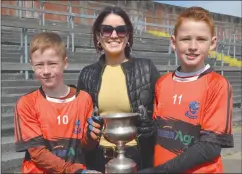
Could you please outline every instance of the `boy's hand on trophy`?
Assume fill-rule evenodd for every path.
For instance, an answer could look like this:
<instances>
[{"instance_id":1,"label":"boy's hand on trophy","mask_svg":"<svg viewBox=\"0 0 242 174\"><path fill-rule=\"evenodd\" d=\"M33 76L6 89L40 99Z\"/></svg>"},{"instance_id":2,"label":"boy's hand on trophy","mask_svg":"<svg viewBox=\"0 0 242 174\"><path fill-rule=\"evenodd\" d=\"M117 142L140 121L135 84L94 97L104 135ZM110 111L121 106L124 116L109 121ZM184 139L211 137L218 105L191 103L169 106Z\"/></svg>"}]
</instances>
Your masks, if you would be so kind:
<instances>
[{"instance_id":1,"label":"boy's hand on trophy","mask_svg":"<svg viewBox=\"0 0 242 174\"><path fill-rule=\"evenodd\" d=\"M92 117L88 119L88 132L92 139L96 140L99 139L102 134L102 131L104 122L102 118L103 117L97 116L92 116Z\"/></svg>"}]
</instances>

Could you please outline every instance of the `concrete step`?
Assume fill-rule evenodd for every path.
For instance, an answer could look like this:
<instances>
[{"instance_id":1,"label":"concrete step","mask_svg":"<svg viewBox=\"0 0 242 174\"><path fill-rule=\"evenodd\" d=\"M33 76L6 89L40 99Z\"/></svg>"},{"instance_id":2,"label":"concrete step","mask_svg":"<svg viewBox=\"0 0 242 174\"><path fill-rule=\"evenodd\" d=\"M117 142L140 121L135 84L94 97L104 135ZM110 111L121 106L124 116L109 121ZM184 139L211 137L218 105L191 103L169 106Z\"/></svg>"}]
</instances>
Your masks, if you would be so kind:
<instances>
[{"instance_id":1,"label":"concrete step","mask_svg":"<svg viewBox=\"0 0 242 174\"><path fill-rule=\"evenodd\" d=\"M25 74L23 73L2 73L1 76L1 80L24 80L25 78ZM78 72L79 73L72 72L74 73L66 73L68 72L64 73L64 79L78 79L80 73ZM31 78L35 78L32 72L31 74Z\"/></svg>"},{"instance_id":2,"label":"concrete step","mask_svg":"<svg viewBox=\"0 0 242 174\"><path fill-rule=\"evenodd\" d=\"M2 90L3 94L5 93L9 94L13 94L15 90L13 87L16 87L16 91L17 91L19 87L21 92L21 89L25 90L22 88L28 86L32 87L35 86L40 86L40 83L35 79L23 80L25 79L20 79L21 75L17 75L18 78L16 79L14 79L14 75L16 74L15 72L12 76L10 75L5 75L5 77L8 76L7 80L3 80L2 78ZM65 82L68 84L72 84L76 85L78 80L79 74L80 73L73 73L75 74L69 73L68 73L64 75L65 77ZM242 85L241 82L241 81L235 79L229 80L231 79L228 79L230 82L232 86L234 91L238 91L240 90ZM238 93L239 95L239 92L236 92L236 94ZM3 72L2 76L4 74ZM32 78L34 78L33 76Z\"/></svg>"},{"instance_id":3,"label":"concrete step","mask_svg":"<svg viewBox=\"0 0 242 174\"><path fill-rule=\"evenodd\" d=\"M1 54L3 55L7 55L6 56L11 53L13 54L11 55L15 55L12 53L14 53L19 56L20 55L23 53L22 49L18 48L19 49L13 49L9 50L9 49L2 48L1 50Z\"/></svg>"},{"instance_id":4,"label":"concrete step","mask_svg":"<svg viewBox=\"0 0 242 174\"><path fill-rule=\"evenodd\" d=\"M241 101L242 95L241 94L239 95L234 95L233 100L234 100L233 103L236 104L240 103L241 105Z\"/></svg>"},{"instance_id":5,"label":"concrete step","mask_svg":"<svg viewBox=\"0 0 242 174\"><path fill-rule=\"evenodd\" d=\"M2 137L1 140L1 147L4 152L15 152L15 151L14 136L10 136L6 137Z\"/></svg>"},{"instance_id":6,"label":"concrete step","mask_svg":"<svg viewBox=\"0 0 242 174\"><path fill-rule=\"evenodd\" d=\"M1 50L11 51L15 50L13 51L17 50L20 50L21 48L19 44L19 46L17 45L11 45L1 44Z\"/></svg>"},{"instance_id":7,"label":"concrete step","mask_svg":"<svg viewBox=\"0 0 242 174\"><path fill-rule=\"evenodd\" d=\"M20 172L21 167L23 158L24 158L25 153L23 152L15 152L14 141L14 137L12 136L10 137L3 137L2 140L2 149L4 152L2 155L2 172L6 173L10 172L13 173L13 171L18 172ZM222 149L222 157L225 158L229 155L239 153L237 152L241 152L241 132L239 133L234 133L234 148L230 148Z\"/></svg>"},{"instance_id":8,"label":"concrete step","mask_svg":"<svg viewBox=\"0 0 242 174\"><path fill-rule=\"evenodd\" d=\"M1 73L1 80L17 80L24 79L25 78L23 73Z\"/></svg>"},{"instance_id":9,"label":"concrete step","mask_svg":"<svg viewBox=\"0 0 242 174\"><path fill-rule=\"evenodd\" d=\"M74 57L68 58L68 62L71 63L78 63L91 64L97 62L99 58L96 56L94 57L86 57L72 58ZM150 58L153 62L159 65L167 65L169 60L169 58ZM2 57L2 60L0 60L4 63L20 63L21 61L20 62L20 57L16 58L10 58ZM172 61L174 65L175 63L175 59L173 58L174 60ZM135 57L138 58L144 58L142 57ZM22 62L24 61L22 58Z\"/></svg>"},{"instance_id":10,"label":"concrete step","mask_svg":"<svg viewBox=\"0 0 242 174\"><path fill-rule=\"evenodd\" d=\"M2 113L2 136L6 137L9 136L13 135L14 133L14 123L13 125L14 121L14 112L7 112L8 113ZM233 108L233 113L232 122L233 122L232 124L236 126L237 125L242 123L242 109L240 108ZM14 107L15 104L11 103L12 107ZM15 109L13 108L12 108L12 111Z\"/></svg>"},{"instance_id":11,"label":"concrete step","mask_svg":"<svg viewBox=\"0 0 242 174\"><path fill-rule=\"evenodd\" d=\"M232 84L233 90L238 90L242 88L242 84Z\"/></svg>"},{"instance_id":12,"label":"concrete step","mask_svg":"<svg viewBox=\"0 0 242 174\"><path fill-rule=\"evenodd\" d=\"M237 126L242 124L242 108L233 108L233 114L232 121L234 126Z\"/></svg>"},{"instance_id":13,"label":"concrete step","mask_svg":"<svg viewBox=\"0 0 242 174\"><path fill-rule=\"evenodd\" d=\"M169 43L169 38L163 37L159 37L152 35L148 33L143 32L142 35L141 35L134 33L134 38L139 41L140 39L145 41L148 40L157 40L161 42L165 42ZM90 26L86 26L82 25L80 26L75 26L75 28L80 30L80 32L78 33L85 33L87 34L75 34L75 38L80 38L80 36L89 36L90 38L91 28ZM12 28L9 30L7 30L3 28L2 31L2 37L7 36L17 36L18 39L20 35L16 34L21 32L18 30L17 30L18 32L14 31L16 30L16 28ZM28 34L29 37L33 36L36 32L37 31L31 30ZM65 33L59 33L63 38L64 40L64 37L67 37ZM58 25L59 27L63 26L66 27L67 25L67 23L59 25ZM23 19L16 19L18 21ZM38 23L34 22L38 25ZM46 26L48 25L47 23ZM50 26L52 25L51 23Z\"/></svg>"},{"instance_id":14,"label":"concrete step","mask_svg":"<svg viewBox=\"0 0 242 174\"><path fill-rule=\"evenodd\" d=\"M240 127L240 131L236 132L233 133L234 145L234 147L232 148L226 148L222 149L222 153L221 153L223 157L229 155L234 154L240 152L241 152L241 139L242 135L241 133L241 129Z\"/></svg>"},{"instance_id":15,"label":"concrete step","mask_svg":"<svg viewBox=\"0 0 242 174\"><path fill-rule=\"evenodd\" d=\"M9 108L9 112L3 113L1 115L1 121L2 125L9 125L14 123L14 115L15 103L12 103L12 107L10 106ZM6 129L7 131L7 128Z\"/></svg>"},{"instance_id":16,"label":"concrete step","mask_svg":"<svg viewBox=\"0 0 242 174\"><path fill-rule=\"evenodd\" d=\"M145 52L143 51L133 51L132 54L134 57L139 58L148 58L152 60L157 63L162 63L160 64L166 63L166 64L163 65L167 65L167 60L170 59L172 59L174 63L173 63L175 66L175 55L173 54L164 53L160 52L159 53L155 52L152 52L152 49L150 53L150 51ZM97 61L100 55L95 52L95 51L90 52L84 51L86 50L79 52L72 52L68 53L69 62L72 63L84 63L82 62L92 63L95 61ZM10 52L6 52L2 54L2 62L20 62L21 54ZM213 65L214 64L214 60L210 59L208 59L207 58L206 63ZM216 62L216 63L218 67L221 63L221 60ZM166 61L162 61L162 60L166 60ZM227 63L225 66L228 65ZM22 61L24 59L23 57Z\"/></svg>"},{"instance_id":17,"label":"concrete step","mask_svg":"<svg viewBox=\"0 0 242 174\"><path fill-rule=\"evenodd\" d=\"M19 98L21 96L24 94L27 94L25 93L21 94L2 94L1 99L3 104L4 103L9 103L16 102ZM234 95L234 103L241 103L241 95L242 97L241 93L238 95ZM77 81L78 80L72 80L72 82L76 85ZM26 81L23 83L27 82L31 82L29 81ZM30 84L33 85L35 84ZM75 81L76 83L74 83Z\"/></svg>"},{"instance_id":18,"label":"concrete step","mask_svg":"<svg viewBox=\"0 0 242 174\"><path fill-rule=\"evenodd\" d=\"M2 94L6 95L10 95L14 94L13 95L17 94L21 95L26 94L30 92L39 88L41 86L35 85L37 86L17 86L3 87L2 90Z\"/></svg>"},{"instance_id":19,"label":"concrete step","mask_svg":"<svg viewBox=\"0 0 242 174\"><path fill-rule=\"evenodd\" d=\"M228 81L232 84L230 85L241 84L242 80L242 79L228 79Z\"/></svg>"},{"instance_id":20,"label":"concrete step","mask_svg":"<svg viewBox=\"0 0 242 174\"><path fill-rule=\"evenodd\" d=\"M1 169L1 173L19 173L21 172L21 168L24 156L25 156L25 152L6 152L2 153Z\"/></svg>"},{"instance_id":21,"label":"concrete step","mask_svg":"<svg viewBox=\"0 0 242 174\"><path fill-rule=\"evenodd\" d=\"M17 94L9 94L7 95L2 95L1 98L2 103L14 103L23 95Z\"/></svg>"},{"instance_id":22,"label":"concrete step","mask_svg":"<svg viewBox=\"0 0 242 174\"><path fill-rule=\"evenodd\" d=\"M169 58L171 61L171 65L175 65L175 58L174 54L169 55L168 53L164 53L160 52L159 53L155 52L152 52L152 49L150 53L150 51L144 52L143 50L142 52L138 51L133 51L133 56L135 56L137 58L149 58L155 63L161 65L167 65ZM93 63L98 60L99 56L96 52L91 52L83 51L85 52L76 53L78 52L68 54L70 64L71 63ZM12 62L17 63L15 62L20 62L21 54L18 54L10 52L4 52L6 53L2 54L2 62ZM206 62L207 63L212 65L213 63L214 65L214 60L210 59L207 59ZM216 63L218 67L221 63L222 62L218 61Z\"/></svg>"},{"instance_id":23,"label":"concrete step","mask_svg":"<svg viewBox=\"0 0 242 174\"><path fill-rule=\"evenodd\" d=\"M242 72L240 71L225 71L224 74L225 76L229 75L227 76L231 75L234 76L232 75L237 75L242 76Z\"/></svg>"},{"instance_id":24,"label":"concrete step","mask_svg":"<svg viewBox=\"0 0 242 174\"><path fill-rule=\"evenodd\" d=\"M152 45L159 46L169 46L169 41L162 39L156 38L158 39L143 39L142 41L138 38L134 38L133 43L133 45L137 45L138 46L140 44ZM90 35L81 35L75 34L75 41L74 39L75 45L81 45L94 46L93 43L92 36ZM20 34L8 33L2 32L2 37L1 35L2 42L9 41L16 43L20 43ZM30 41L36 33L28 33L28 44ZM66 42L67 40L67 35L65 34L58 34L61 36L62 40Z\"/></svg>"},{"instance_id":25,"label":"concrete step","mask_svg":"<svg viewBox=\"0 0 242 174\"><path fill-rule=\"evenodd\" d=\"M2 103L1 108L1 114L2 112L1 117L3 122L5 119L4 120L4 115L9 114L7 113L13 114L14 112L15 103ZM1 123L6 124L4 122Z\"/></svg>"},{"instance_id":26,"label":"concrete step","mask_svg":"<svg viewBox=\"0 0 242 174\"><path fill-rule=\"evenodd\" d=\"M224 75L229 81L232 80L236 80L241 81L242 77L241 79L241 76L235 76L237 75L232 76L228 76Z\"/></svg>"},{"instance_id":27,"label":"concrete step","mask_svg":"<svg viewBox=\"0 0 242 174\"><path fill-rule=\"evenodd\" d=\"M69 61L73 62L74 61L79 62L85 60L93 60L97 61L99 59L100 55L96 53L87 53L79 54L81 53L76 53L72 55L68 55L68 57ZM154 54L151 52L147 52L147 54L142 54L132 53L132 55L136 58L148 58L152 60L165 60L171 58L173 58L175 61L175 57L174 55L170 55L167 53L160 53L160 55L156 54ZM2 62L20 62L21 56L21 54L2 54ZM24 61L24 56L22 56L22 60ZM211 62L211 60L207 60L207 62Z\"/></svg>"},{"instance_id":28,"label":"concrete step","mask_svg":"<svg viewBox=\"0 0 242 174\"><path fill-rule=\"evenodd\" d=\"M3 87L16 86L20 86L18 87L23 86L21 87L28 86L40 86L40 82L39 82L36 80L6 80L2 81L2 89ZM77 84L77 80L79 79L66 79L65 82L67 84L72 84L76 85Z\"/></svg>"},{"instance_id":29,"label":"concrete step","mask_svg":"<svg viewBox=\"0 0 242 174\"><path fill-rule=\"evenodd\" d=\"M135 57L140 58L148 58L152 59L153 58L162 59L166 59L171 57L175 58L175 55L173 54L164 53L160 52L159 53L150 51L151 52L148 52L132 51L132 55ZM78 52L71 52L67 53L68 58L71 59L90 59L90 58L94 59L98 59L100 56L101 55L97 54L95 50L91 51L88 51L82 50ZM20 59L21 55L22 54L18 52L8 51L4 51L6 52L2 52L2 58L9 59ZM23 55L25 54L23 53L22 53Z\"/></svg>"},{"instance_id":30,"label":"concrete step","mask_svg":"<svg viewBox=\"0 0 242 174\"><path fill-rule=\"evenodd\" d=\"M236 96L242 95L242 90L240 89L235 89L237 90L233 90L233 95Z\"/></svg>"},{"instance_id":31,"label":"concrete step","mask_svg":"<svg viewBox=\"0 0 242 174\"><path fill-rule=\"evenodd\" d=\"M169 46L164 43L162 45L152 44L153 45L148 44L148 45L138 42L136 42L132 47L133 50L137 50L145 52L145 51L160 52L168 52ZM82 38L75 38L74 44L76 48L81 47L87 47L94 48L94 45L92 41L90 43L90 39L86 39L86 40ZM8 43L20 45L20 38L12 36L2 36L2 43ZM27 36L29 37L27 39L29 44L33 37L32 36ZM62 39L65 41L66 41L66 39Z\"/></svg>"},{"instance_id":32,"label":"concrete step","mask_svg":"<svg viewBox=\"0 0 242 174\"><path fill-rule=\"evenodd\" d=\"M4 137L13 136L14 134L14 123L12 122L13 123L6 124L2 124L1 129L1 136ZM13 117L13 112L12 115L11 117Z\"/></svg>"},{"instance_id":33,"label":"concrete step","mask_svg":"<svg viewBox=\"0 0 242 174\"><path fill-rule=\"evenodd\" d=\"M97 58L93 58L93 57L89 59L87 58L83 59L79 58L80 59L76 58L69 58L68 61L70 63L81 63L90 64L94 63L99 59ZM12 58L2 57L2 60L0 60L4 63L21 63L20 57L16 58ZM23 62L24 62L23 58L22 61ZM162 61L161 63L163 63Z\"/></svg>"},{"instance_id":34,"label":"concrete step","mask_svg":"<svg viewBox=\"0 0 242 174\"><path fill-rule=\"evenodd\" d=\"M25 74L24 73L20 74L22 73L16 73L2 72L1 77L2 80L12 80L23 79L25 78ZM230 72L226 71L225 73L224 71L224 76L229 80L240 80L241 82L242 73L240 72ZM68 72L70 73L66 72L64 74L65 79L71 79L71 78L73 79L78 78L79 74L79 72Z\"/></svg>"}]
</instances>

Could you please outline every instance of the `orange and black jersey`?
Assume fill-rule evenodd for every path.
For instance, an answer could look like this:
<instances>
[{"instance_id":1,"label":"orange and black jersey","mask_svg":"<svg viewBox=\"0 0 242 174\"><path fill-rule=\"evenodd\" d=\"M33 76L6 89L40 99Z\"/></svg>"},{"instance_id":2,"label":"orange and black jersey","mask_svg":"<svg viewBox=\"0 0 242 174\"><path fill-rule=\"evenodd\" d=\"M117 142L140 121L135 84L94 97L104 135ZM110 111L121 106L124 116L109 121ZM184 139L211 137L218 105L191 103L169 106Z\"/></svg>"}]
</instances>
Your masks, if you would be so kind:
<instances>
[{"instance_id":1,"label":"orange and black jersey","mask_svg":"<svg viewBox=\"0 0 242 174\"><path fill-rule=\"evenodd\" d=\"M155 104L153 117L156 121L157 127L157 134L154 159L154 166L157 166L175 158L186 151L190 147L199 142L206 142L213 143L222 147L233 147L233 140L231 126L233 97L232 88L229 82L222 76L213 71L208 65L203 72L189 76L190 75L183 76L181 72L180 75L178 71L164 75L157 81L155 89ZM223 171L221 158L219 155L217 158L207 162L205 164L197 166L186 172L190 173L219 173Z\"/></svg>"},{"instance_id":2,"label":"orange and black jersey","mask_svg":"<svg viewBox=\"0 0 242 174\"><path fill-rule=\"evenodd\" d=\"M53 98L46 96L41 88L21 97L16 104L14 121L15 125L15 139L16 151L26 151L25 157L22 170L24 172L45 172L44 170L36 166L31 161L31 157L28 150L30 150L36 147L43 147L56 156L68 163L74 163L78 164L74 170L82 168L85 169L85 163L83 149L88 143L87 130L87 119L92 116L92 112L93 108L92 104L92 100L88 93L81 91L77 95L73 95L69 98L59 99Z\"/></svg>"}]
</instances>

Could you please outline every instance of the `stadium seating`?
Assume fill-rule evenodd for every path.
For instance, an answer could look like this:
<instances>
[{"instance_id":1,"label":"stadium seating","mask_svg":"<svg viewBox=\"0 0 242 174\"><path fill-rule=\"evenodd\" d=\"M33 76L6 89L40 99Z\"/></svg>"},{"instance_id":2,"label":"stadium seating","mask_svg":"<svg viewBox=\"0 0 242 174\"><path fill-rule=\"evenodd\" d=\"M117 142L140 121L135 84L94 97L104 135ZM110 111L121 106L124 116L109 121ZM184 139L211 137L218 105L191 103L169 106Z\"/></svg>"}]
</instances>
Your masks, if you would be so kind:
<instances>
[{"instance_id":1,"label":"stadium seating","mask_svg":"<svg viewBox=\"0 0 242 174\"><path fill-rule=\"evenodd\" d=\"M24 154L22 153L15 153L14 144L13 120L15 103L19 97L39 87L39 83L34 78L32 73L29 74L29 79L25 80L25 74L22 72L14 70L2 70L2 106L1 104L2 112L1 118L2 122L2 172L14 172L18 171ZM174 53L168 54L169 40L167 36L159 37L147 33L143 33L142 37L135 35L134 44L132 54L137 58L149 58L157 65L163 66L172 65L176 65L176 61ZM80 29L80 33L75 35L75 52L72 52L68 49L69 62L75 64L90 64L98 60L99 55L95 51L90 34L91 30L90 26L74 26ZM20 44L20 36L21 30L16 27L10 27L2 26L1 43L2 44L1 51L2 55L1 56L2 64L15 63L20 63L22 58L24 61L24 51ZM233 87L234 93L234 112L233 123L237 124L241 122L241 72L237 71L238 72L232 71L224 71L224 76L229 80ZM67 72L65 74L66 83L71 84L76 84L79 73L79 69L75 71ZM221 68L221 59L217 58L218 59L208 59L205 61L213 66ZM224 66L229 68L229 65L237 65L238 63L226 57ZM3 16L1 21L5 20L15 22L21 20L16 18L7 16ZM29 30L28 35L28 43L35 34L40 31L36 30ZM20 19L25 23L39 25L34 19ZM68 25L65 23L55 23L55 26L62 27ZM58 32L65 41L67 40L67 34ZM53 23L47 21L46 25L53 26ZM161 75L167 72L161 71ZM85 35L81 33L86 33Z\"/></svg>"}]
</instances>

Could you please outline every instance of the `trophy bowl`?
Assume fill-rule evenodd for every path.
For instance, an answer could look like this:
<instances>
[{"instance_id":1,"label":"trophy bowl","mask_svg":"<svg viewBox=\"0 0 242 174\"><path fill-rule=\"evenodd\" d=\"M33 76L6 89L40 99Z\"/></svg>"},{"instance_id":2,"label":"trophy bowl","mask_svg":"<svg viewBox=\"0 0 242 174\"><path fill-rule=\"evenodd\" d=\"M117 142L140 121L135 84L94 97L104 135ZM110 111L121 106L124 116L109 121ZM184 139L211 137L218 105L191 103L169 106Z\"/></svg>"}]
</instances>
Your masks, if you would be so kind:
<instances>
[{"instance_id":1,"label":"trophy bowl","mask_svg":"<svg viewBox=\"0 0 242 174\"><path fill-rule=\"evenodd\" d=\"M104 126L103 135L106 140L116 145L117 153L117 157L111 160L106 164L105 168L105 172L108 173L135 173L137 172L136 163L131 159L125 157L125 144L135 139L137 130L135 125L137 117L140 114L136 113L111 113L113 114L102 115L102 117L104 121Z\"/></svg>"}]
</instances>

